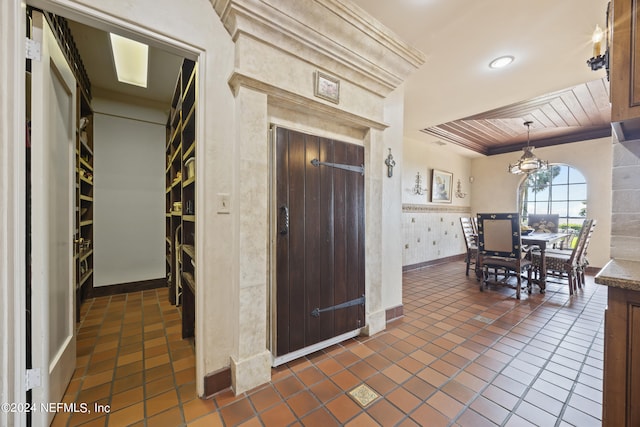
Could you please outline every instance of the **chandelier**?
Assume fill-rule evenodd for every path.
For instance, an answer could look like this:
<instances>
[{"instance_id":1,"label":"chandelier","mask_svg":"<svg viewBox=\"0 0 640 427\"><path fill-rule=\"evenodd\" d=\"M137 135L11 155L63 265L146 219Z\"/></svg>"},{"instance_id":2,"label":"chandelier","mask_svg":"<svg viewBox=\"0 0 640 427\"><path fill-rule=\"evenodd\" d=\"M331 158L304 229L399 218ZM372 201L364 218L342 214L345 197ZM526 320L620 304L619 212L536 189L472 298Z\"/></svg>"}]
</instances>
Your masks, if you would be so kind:
<instances>
[{"instance_id":1,"label":"chandelier","mask_svg":"<svg viewBox=\"0 0 640 427\"><path fill-rule=\"evenodd\" d=\"M548 168L548 161L544 161L537 158L532 151L535 147L530 146L530 125L534 122L530 121L525 121L524 124L527 128L527 145L523 149L524 153L518 161L514 164L509 164L508 168L508 172L514 174L529 174L540 170L544 170Z\"/></svg>"}]
</instances>

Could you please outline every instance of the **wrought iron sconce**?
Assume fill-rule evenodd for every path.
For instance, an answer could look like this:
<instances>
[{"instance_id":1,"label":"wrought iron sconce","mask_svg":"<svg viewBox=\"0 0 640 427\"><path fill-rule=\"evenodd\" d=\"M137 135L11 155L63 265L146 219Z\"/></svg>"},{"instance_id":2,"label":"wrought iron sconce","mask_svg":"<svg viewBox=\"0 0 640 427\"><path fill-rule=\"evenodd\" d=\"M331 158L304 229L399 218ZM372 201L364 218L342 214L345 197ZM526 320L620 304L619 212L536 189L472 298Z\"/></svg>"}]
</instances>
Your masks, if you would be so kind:
<instances>
[{"instance_id":1,"label":"wrought iron sconce","mask_svg":"<svg viewBox=\"0 0 640 427\"><path fill-rule=\"evenodd\" d=\"M395 167L396 163L391 153L391 148L389 148L389 153L385 161L385 163L387 167L387 175L390 179L391 178L393 174L393 167Z\"/></svg>"},{"instance_id":2,"label":"wrought iron sconce","mask_svg":"<svg viewBox=\"0 0 640 427\"><path fill-rule=\"evenodd\" d=\"M455 195L458 198L462 198L466 197L467 193L462 192L461 182L459 178L457 181L457 183Z\"/></svg>"},{"instance_id":3,"label":"wrought iron sconce","mask_svg":"<svg viewBox=\"0 0 640 427\"><path fill-rule=\"evenodd\" d=\"M419 172L417 172L415 180L415 185L413 189L413 193L416 195L423 195L426 193L427 189L422 187L422 178Z\"/></svg>"},{"instance_id":4,"label":"wrought iron sconce","mask_svg":"<svg viewBox=\"0 0 640 427\"><path fill-rule=\"evenodd\" d=\"M592 36L593 48L593 57L592 57L586 61L593 72L602 68L606 69L607 80L609 80L610 42L610 34L612 26L611 20L612 18L610 5L610 1L607 6L606 17L606 27L604 31L597 24ZM603 40L605 43L605 48L604 53L601 53L601 49Z\"/></svg>"}]
</instances>

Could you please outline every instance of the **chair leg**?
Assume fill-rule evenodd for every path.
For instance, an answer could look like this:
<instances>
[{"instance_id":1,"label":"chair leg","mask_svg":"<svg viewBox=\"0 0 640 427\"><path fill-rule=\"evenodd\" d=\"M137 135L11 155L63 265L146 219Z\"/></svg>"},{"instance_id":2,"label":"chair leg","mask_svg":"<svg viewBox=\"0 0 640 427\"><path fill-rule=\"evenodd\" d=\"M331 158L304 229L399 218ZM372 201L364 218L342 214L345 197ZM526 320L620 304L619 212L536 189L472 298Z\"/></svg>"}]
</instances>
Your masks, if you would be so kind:
<instances>
[{"instance_id":1,"label":"chair leg","mask_svg":"<svg viewBox=\"0 0 640 427\"><path fill-rule=\"evenodd\" d=\"M570 295L572 295L574 294L574 290L576 278L573 270L569 270L571 271L567 272L569 289Z\"/></svg>"},{"instance_id":2,"label":"chair leg","mask_svg":"<svg viewBox=\"0 0 640 427\"><path fill-rule=\"evenodd\" d=\"M580 288L582 288L585 283L584 272L584 270L581 265L580 267L577 268L578 286Z\"/></svg>"},{"instance_id":3,"label":"chair leg","mask_svg":"<svg viewBox=\"0 0 640 427\"><path fill-rule=\"evenodd\" d=\"M517 274L516 295L516 297L519 301L521 298L520 296L521 292L521 282L522 280L521 275L521 271L518 271Z\"/></svg>"},{"instance_id":4,"label":"chair leg","mask_svg":"<svg viewBox=\"0 0 640 427\"><path fill-rule=\"evenodd\" d=\"M532 269L530 266L527 271L527 290L529 295L531 295L532 291Z\"/></svg>"},{"instance_id":5,"label":"chair leg","mask_svg":"<svg viewBox=\"0 0 640 427\"><path fill-rule=\"evenodd\" d=\"M471 254L467 253L466 260L466 276L469 276L470 260L470 255Z\"/></svg>"}]
</instances>

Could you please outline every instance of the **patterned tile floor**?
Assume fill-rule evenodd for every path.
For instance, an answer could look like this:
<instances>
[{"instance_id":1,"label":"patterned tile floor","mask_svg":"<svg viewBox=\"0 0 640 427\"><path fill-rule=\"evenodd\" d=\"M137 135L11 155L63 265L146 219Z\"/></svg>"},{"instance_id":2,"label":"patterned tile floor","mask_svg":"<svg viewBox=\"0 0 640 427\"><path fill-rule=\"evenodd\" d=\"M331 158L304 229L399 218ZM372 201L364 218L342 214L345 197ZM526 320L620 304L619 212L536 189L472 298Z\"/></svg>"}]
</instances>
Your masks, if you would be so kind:
<instances>
[{"instance_id":1,"label":"patterned tile floor","mask_svg":"<svg viewBox=\"0 0 640 427\"><path fill-rule=\"evenodd\" d=\"M463 262L454 262L403 273L404 317L389 324L386 330L372 337L359 337L274 369L270 383L236 397L228 390L204 401L196 397L193 343L180 338L180 312L168 303L166 289L92 299L83 306L78 339L78 364L64 401L110 404L111 413L74 414L60 413L54 420L53 426L296 426L542 426L599 426L601 421L603 345L603 320L607 291L587 276L587 286L570 299L567 285L549 283L546 295L523 293L521 302L516 300L512 288L494 288L480 293L475 279L465 277ZM363 408L348 393L363 383L379 396Z\"/></svg>"}]
</instances>

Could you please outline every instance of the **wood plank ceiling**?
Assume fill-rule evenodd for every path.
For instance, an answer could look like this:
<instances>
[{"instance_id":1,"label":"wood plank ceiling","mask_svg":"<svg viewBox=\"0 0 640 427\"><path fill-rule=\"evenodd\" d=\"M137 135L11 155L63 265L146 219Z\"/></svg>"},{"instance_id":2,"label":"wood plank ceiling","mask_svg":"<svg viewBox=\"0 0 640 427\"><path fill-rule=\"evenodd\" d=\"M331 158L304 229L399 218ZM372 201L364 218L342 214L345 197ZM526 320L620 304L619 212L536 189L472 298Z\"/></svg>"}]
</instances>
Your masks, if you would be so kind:
<instances>
[{"instance_id":1,"label":"wood plank ceiling","mask_svg":"<svg viewBox=\"0 0 640 427\"><path fill-rule=\"evenodd\" d=\"M482 154L489 155L517 151L527 144L527 130L524 121L532 121L530 135L531 146L542 147L611 136L610 115L609 84L606 79L602 78L532 99L424 129L423 132Z\"/></svg>"}]
</instances>

